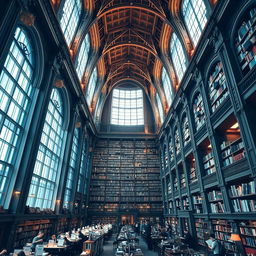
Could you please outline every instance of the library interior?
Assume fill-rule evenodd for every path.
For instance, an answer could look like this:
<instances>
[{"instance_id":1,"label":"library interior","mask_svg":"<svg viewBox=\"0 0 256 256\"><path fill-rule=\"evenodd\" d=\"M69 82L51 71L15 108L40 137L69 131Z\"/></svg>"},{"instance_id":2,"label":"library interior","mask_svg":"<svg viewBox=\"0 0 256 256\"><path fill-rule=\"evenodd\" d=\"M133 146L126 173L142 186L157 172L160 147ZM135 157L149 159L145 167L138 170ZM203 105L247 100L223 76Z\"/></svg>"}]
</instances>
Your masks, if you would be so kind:
<instances>
[{"instance_id":1,"label":"library interior","mask_svg":"<svg viewBox=\"0 0 256 256\"><path fill-rule=\"evenodd\" d=\"M27 255L72 256L229 256L256 256L256 0L1 0L0 17L0 255L21 256Z\"/></svg>"}]
</instances>

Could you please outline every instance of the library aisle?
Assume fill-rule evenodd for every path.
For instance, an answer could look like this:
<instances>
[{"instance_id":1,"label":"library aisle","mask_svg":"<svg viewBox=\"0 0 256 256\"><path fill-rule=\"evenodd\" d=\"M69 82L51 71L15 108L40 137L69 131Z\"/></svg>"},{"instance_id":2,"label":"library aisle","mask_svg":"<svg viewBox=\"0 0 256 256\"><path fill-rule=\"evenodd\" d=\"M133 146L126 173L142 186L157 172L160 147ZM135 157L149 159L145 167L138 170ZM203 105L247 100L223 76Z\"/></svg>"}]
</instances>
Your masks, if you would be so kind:
<instances>
[{"instance_id":1,"label":"library aisle","mask_svg":"<svg viewBox=\"0 0 256 256\"><path fill-rule=\"evenodd\" d=\"M109 240L104 243L103 252L102 256L114 256L114 252L113 248L114 236L115 238L114 234ZM139 238L139 245L144 255L145 256L156 256L158 255L157 252L151 251L147 249L147 245L144 240L140 237Z\"/></svg>"}]
</instances>

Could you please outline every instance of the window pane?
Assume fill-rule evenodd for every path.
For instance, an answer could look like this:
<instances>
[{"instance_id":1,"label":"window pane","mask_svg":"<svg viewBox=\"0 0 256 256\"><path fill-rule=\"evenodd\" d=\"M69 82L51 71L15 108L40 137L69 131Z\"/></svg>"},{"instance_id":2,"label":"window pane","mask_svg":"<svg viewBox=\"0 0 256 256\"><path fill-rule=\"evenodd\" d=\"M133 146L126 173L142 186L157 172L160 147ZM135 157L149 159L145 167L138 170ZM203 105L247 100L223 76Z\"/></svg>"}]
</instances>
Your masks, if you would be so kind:
<instances>
[{"instance_id":1,"label":"window pane","mask_svg":"<svg viewBox=\"0 0 256 256\"><path fill-rule=\"evenodd\" d=\"M182 10L184 19L189 33L194 45L196 46L198 42L202 32L207 22L207 18L206 14L207 14L206 6L204 2L204 0L185 0L183 1Z\"/></svg>"},{"instance_id":2,"label":"window pane","mask_svg":"<svg viewBox=\"0 0 256 256\"><path fill-rule=\"evenodd\" d=\"M75 128L74 133L73 140L70 157L69 166L66 184L66 188L65 190L63 207L65 208L69 208L71 205L71 197L74 190L74 176L77 166L78 153L79 139L79 129L77 128Z\"/></svg>"},{"instance_id":3,"label":"window pane","mask_svg":"<svg viewBox=\"0 0 256 256\"><path fill-rule=\"evenodd\" d=\"M57 179L59 172L59 167L62 161L61 158L61 152L63 141L64 136L64 132L62 128L63 122L63 112L62 101L59 93L57 89L53 89L51 94L45 121L43 131L41 138L36 161L33 172L32 180L27 201L27 205L32 207L47 208L52 208L54 199L53 197L54 193L57 189ZM50 124L54 124L57 129L53 129L53 125ZM37 180L37 183L33 183L33 180Z\"/></svg>"},{"instance_id":4,"label":"window pane","mask_svg":"<svg viewBox=\"0 0 256 256\"><path fill-rule=\"evenodd\" d=\"M161 100L158 93L156 95L156 102L158 109L160 117L160 118L162 124L164 120L164 114L162 105Z\"/></svg>"},{"instance_id":5,"label":"window pane","mask_svg":"<svg viewBox=\"0 0 256 256\"><path fill-rule=\"evenodd\" d=\"M76 68L77 73L80 80L82 80L83 75L84 73L88 58L88 56L90 48L90 44L89 35L87 34L84 39L80 47L77 59Z\"/></svg>"},{"instance_id":6,"label":"window pane","mask_svg":"<svg viewBox=\"0 0 256 256\"><path fill-rule=\"evenodd\" d=\"M179 82L180 82L186 70L187 65L187 61L184 50L180 41L175 33L174 32L171 38L170 48L171 56L175 71L177 77Z\"/></svg>"},{"instance_id":7,"label":"window pane","mask_svg":"<svg viewBox=\"0 0 256 256\"><path fill-rule=\"evenodd\" d=\"M163 66L162 73L162 83L166 98L169 106L171 105L173 98L173 87L170 79L167 73L165 68Z\"/></svg>"},{"instance_id":8,"label":"window pane","mask_svg":"<svg viewBox=\"0 0 256 256\"><path fill-rule=\"evenodd\" d=\"M69 46L73 38L77 28L79 19L81 12L81 1L79 0L65 0L65 2L63 6L61 19L60 21L60 25L62 30L68 46Z\"/></svg>"},{"instance_id":9,"label":"window pane","mask_svg":"<svg viewBox=\"0 0 256 256\"><path fill-rule=\"evenodd\" d=\"M91 75L88 85L86 89L86 98L88 106L92 105L91 104L91 103L95 89L97 80L97 71L96 67L95 67L92 74Z\"/></svg>"},{"instance_id":10,"label":"window pane","mask_svg":"<svg viewBox=\"0 0 256 256\"><path fill-rule=\"evenodd\" d=\"M131 90L118 89L114 89L113 92L112 103L111 120L111 124L120 125L143 125L144 123L143 104L143 94L141 89ZM138 122L139 118L141 120Z\"/></svg>"},{"instance_id":11,"label":"window pane","mask_svg":"<svg viewBox=\"0 0 256 256\"><path fill-rule=\"evenodd\" d=\"M33 51L29 36L27 35L26 31L18 27L15 32L13 40L3 68L0 74L0 162L0 205L6 207L7 207L7 194L9 190L10 181L12 178L16 157L19 149L19 145L23 135L23 131L26 124L27 116L30 110L30 104L34 90L32 85L33 81L34 64Z\"/></svg>"}]
</instances>

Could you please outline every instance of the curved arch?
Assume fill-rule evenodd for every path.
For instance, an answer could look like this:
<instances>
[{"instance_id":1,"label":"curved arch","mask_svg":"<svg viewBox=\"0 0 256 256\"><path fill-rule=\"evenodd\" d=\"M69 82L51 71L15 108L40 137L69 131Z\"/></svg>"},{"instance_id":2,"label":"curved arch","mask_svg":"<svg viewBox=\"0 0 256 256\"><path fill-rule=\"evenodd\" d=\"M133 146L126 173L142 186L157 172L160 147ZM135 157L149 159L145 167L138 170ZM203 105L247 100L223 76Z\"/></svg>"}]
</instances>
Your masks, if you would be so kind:
<instances>
[{"instance_id":1,"label":"curved arch","mask_svg":"<svg viewBox=\"0 0 256 256\"><path fill-rule=\"evenodd\" d=\"M106 54L112 50L117 48L120 47L124 46L139 47L149 52L155 56L155 57L161 61L161 60L156 52L151 49L150 48L138 43L124 42L120 43L119 43L110 47L104 51L105 50L103 50L101 58Z\"/></svg>"}]
</instances>

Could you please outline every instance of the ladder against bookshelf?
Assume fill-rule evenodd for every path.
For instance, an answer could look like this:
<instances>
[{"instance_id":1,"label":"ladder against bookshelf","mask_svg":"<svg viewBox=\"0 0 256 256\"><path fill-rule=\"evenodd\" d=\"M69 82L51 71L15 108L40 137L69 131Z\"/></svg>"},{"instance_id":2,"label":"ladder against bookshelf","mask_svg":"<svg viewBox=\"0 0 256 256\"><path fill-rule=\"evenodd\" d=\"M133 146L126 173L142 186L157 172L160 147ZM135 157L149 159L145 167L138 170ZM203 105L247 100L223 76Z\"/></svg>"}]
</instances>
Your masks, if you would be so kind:
<instances>
[{"instance_id":1,"label":"ladder against bookshelf","mask_svg":"<svg viewBox=\"0 0 256 256\"><path fill-rule=\"evenodd\" d=\"M198 92L194 98L193 103L193 109L195 125L196 131L198 131L201 126L205 123L205 115L203 103L201 94L199 93Z\"/></svg>"},{"instance_id":2,"label":"ladder against bookshelf","mask_svg":"<svg viewBox=\"0 0 256 256\"><path fill-rule=\"evenodd\" d=\"M248 256L256 255L256 221L254 220L250 221L250 220L246 221L242 221L238 223L238 226L241 237L242 243Z\"/></svg>"},{"instance_id":3,"label":"ladder against bookshelf","mask_svg":"<svg viewBox=\"0 0 256 256\"><path fill-rule=\"evenodd\" d=\"M229 186L229 194L233 206L234 212L256 212L256 192L255 181L242 182L242 183L238 181L237 183Z\"/></svg>"},{"instance_id":4,"label":"ladder against bookshelf","mask_svg":"<svg viewBox=\"0 0 256 256\"><path fill-rule=\"evenodd\" d=\"M243 142L241 137L240 132L239 126L237 122L230 124L228 124L228 126L222 128L220 132L222 141L220 145L223 168L230 165L244 158L245 158L245 151Z\"/></svg>"},{"instance_id":5,"label":"ladder against bookshelf","mask_svg":"<svg viewBox=\"0 0 256 256\"><path fill-rule=\"evenodd\" d=\"M193 153L192 153L186 157L186 161L188 172L188 174L189 184L194 182L198 180L197 174L196 171L196 164L195 159Z\"/></svg>"},{"instance_id":6,"label":"ladder against bookshelf","mask_svg":"<svg viewBox=\"0 0 256 256\"><path fill-rule=\"evenodd\" d=\"M232 241L230 240L232 231L232 227L230 222L226 220L219 220L221 219L215 220L216 219L212 220L213 231L214 231L216 239L220 240L221 242L229 253L231 253L231 255L238 255L238 250L236 244Z\"/></svg>"},{"instance_id":7,"label":"ladder against bookshelf","mask_svg":"<svg viewBox=\"0 0 256 256\"><path fill-rule=\"evenodd\" d=\"M203 199L201 195L198 193L194 194L192 194L192 200L194 208L195 213L200 214L198 213L203 213L203 207L202 203Z\"/></svg>"},{"instance_id":8,"label":"ladder against bookshelf","mask_svg":"<svg viewBox=\"0 0 256 256\"><path fill-rule=\"evenodd\" d=\"M248 73L256 64L256 25L255 27L256 21L256 7L253 7L245 13L240 26L237 31L237 36L235 40L235 44L238 58L242 71L244 75Z\"/></svg>"},{"instance_id":9,"label":"ladder against bookshelf","mask_svg":"<svg viewBox=\"0 0 256 256\"><path fill-rule=\"evenodd\" d=\"M219 107L224 100L224 99L228 97L229 93L228 92L227 84L225 76L221 62L217 62L212 68L208 81L208 85L209 89L208 90L212 114Z\"/></svg>"},{"instance_id":10,"label":"ladder against bookshelf","mask_svg":"<svg viewBox=\"0 0 256 256\"><path fill-rule=\"evenodd\" d=\"M170 164L174 159L174 150L173 141L171 137L169 140L168 146L169 152L169 156Z\"/></svg>"},{"instance_id":11,"label":"ladder against bookshelf","mask_svg":"<svg viewBox=\"0 0 256 256\"><path fill-rule=\"evenodd\" d=\"M225 208L224 206L222 192L220 190L216 189L213 190L209 191L208 190L207 196L208 194L208 200L210 204L210 207L211 213L223 213L225 212Z\"/></svg>"},{"instance_id":12,"label":"ladder against bookshelf","mask_svg":"<svg viewBox=\"0 0 256 256\"><path fill-rule=\"evenodd\" d=\"M176 126L174 134L174 138L175 150L177 156L180 152L181 150L181 148L179 133L177 127Z\"/></svg>"},{"instance_id":13,"label":"ladder against bookshelf","mask_svg":"<svg viewBox=\"0 0 256 256\"><path fill-rule=\"evenodd\" d=\"M191 139L189 127L189 123L188 118L186 114L185 113L182 119L182 127L183 139L183 143L185 147L189 142Z\"/></svg>"},{"instance_id":14,"label":"ladder against bookshelf","mask_svg":"<svg viewBox=\"0 0 256 256\"><path fill-rule=\"evenodd\" d=\"M216 172L215 163L214 157L213 156L212 147L207 137L200 145L200 147L202 154L203 165L204 171L204 176L209 175L215 172Z\"/></svg>"},{"instance_id":15,"label":"ladder against bookshelf","mask_svg":"<svg viewBox=\"0 0 256 256\"><path fill-rule=\"evenodd\" d=\"M209 230L209 226L208 222L204 219L200 218L196 218L195 221L196 234L198 242L198 244L202 246L206 246L206 245L205 241L208 240L210 235Z\"/></svg>"}]
</instances>

